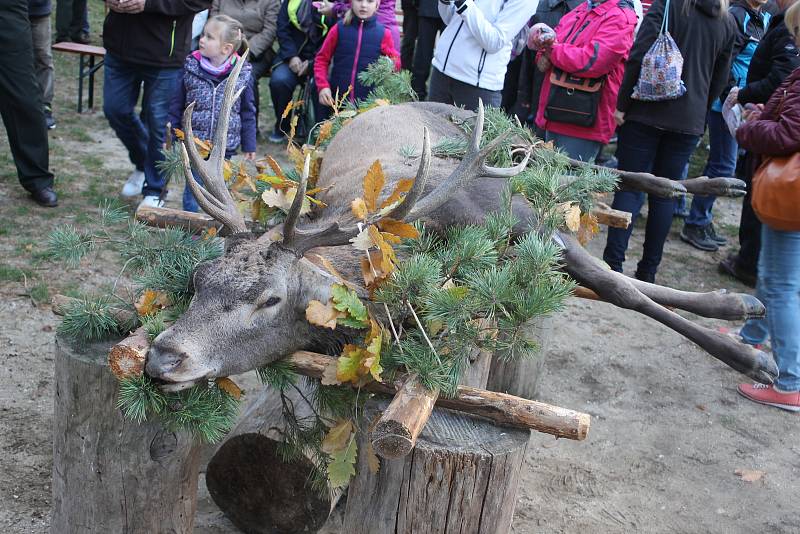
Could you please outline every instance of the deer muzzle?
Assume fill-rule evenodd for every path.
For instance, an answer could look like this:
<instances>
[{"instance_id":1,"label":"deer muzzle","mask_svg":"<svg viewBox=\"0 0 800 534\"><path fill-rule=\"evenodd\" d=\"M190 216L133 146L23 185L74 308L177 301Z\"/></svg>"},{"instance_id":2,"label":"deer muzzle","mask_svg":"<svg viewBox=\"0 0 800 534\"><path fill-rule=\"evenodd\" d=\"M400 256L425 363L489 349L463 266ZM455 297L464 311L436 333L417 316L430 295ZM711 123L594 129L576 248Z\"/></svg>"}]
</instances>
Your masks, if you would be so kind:
<instances>
[{"instance_id":1,"label":"deer muzzle","mask_svg":"<svg viewBox=\"0 0 800 534\"><path fill-rule=\"evenodd\" d=\"M203 379L210 378L213 373L212 369L199 363L196 359L191 358L188 352L175 348L160 346L157 342L149 349L145 370L147 375L159 381L175 385L180 387L170 387L170 389L184 389L180 386L189 386Z\"/></svg>"}]
</instances>

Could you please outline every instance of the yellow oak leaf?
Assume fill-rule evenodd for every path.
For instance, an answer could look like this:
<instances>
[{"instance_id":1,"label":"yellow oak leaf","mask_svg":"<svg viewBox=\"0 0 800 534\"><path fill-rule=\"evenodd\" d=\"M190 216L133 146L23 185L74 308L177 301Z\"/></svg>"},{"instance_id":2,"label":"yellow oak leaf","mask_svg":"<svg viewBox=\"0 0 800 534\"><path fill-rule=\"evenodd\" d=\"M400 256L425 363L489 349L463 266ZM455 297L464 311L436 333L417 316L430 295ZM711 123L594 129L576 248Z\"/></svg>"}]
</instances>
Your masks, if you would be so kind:
<instances>
[{"instance_id":1,"label":"yellow oak leaf","mask_svg":"<svg viewBox=\"0 0 800 534\"><path fill-rule=\"evenodd\" d=\"M383 254L379 251L370 251L369 253L370 259L365 258L361 258L361 271L365 282L365 286L371 291L375 289L386 280L391 273L384 272L382 268L382 262Z\"/></svg>"},{"instance_id":2,"label":"yellow oak leaf","mask_svg":"<svg viewBox=\"0 0 800 534\"><path fill-rule=\"evenodd\" d=\"M381 210L399 201L403 198L403 194L408 192L412 188L415 181L414 177L409 179L403 179L399 180L390 196L380 205Z\"/></svg>"},{"instance_id":3,"label":"yellow oak leaf","mask_svg":"<svg viewBox=\"0 0 800 534\"><path fill-rule=\"evenodd\" d=\"M217 378L215 382L218 387L233 397L233 398L238 400L242 395L242 391L234 381L226 377Z\"/></svg>"},{"instance_id":4,"label":"yellow oak leaf","mask_svg":"<svg viewBox=\"0 0 800 534\"><path fill-rule=\"evenodd\" d=\"M389 218L379 220L378 225L381 231L392 234L401 238L416 238L420 235L415 227L411 224Z\"/></svg>"},{"instance_id":5,"label":"yellow oak leaf","mask_svg":"<svg viewBox=\"0 0 800 534\"><path fill-rule=\"evenodd\" d=\"M587 213L580 216L580 226L577 233L577 237L580 243L584 245L590 241L594 236L595 234L599 233L600 229L597 218L592 213Z\"/></svg>"},{"instance_id":6,"label":"yellow oak leaf","mask_svg":"<svg viewBox=\"0 0 800 534\"><path fill-rule=\"evenodd\" d=\"M371 442L368 442L365 451L367 463L369 469L372 474L377 474L380 469L380 459L376 454L373 447Z\"/></svg>"},{"instance_id":7,"label":"yellow oak leaf","mask_svg":"<svg viewBox=\"0 0 800 534\"><path fill-rule=\"evenodd\" d=\"M263 192L261 197L266 206L278 208L285 212L288 212L293 202L297 192L296 188L284 190L269 189ZM311 204L307 196L303 202L300 212L300 215L308 214L311 210Z\"/></svg>"},{"instance_id":8,"label":"yellow oak leaf","mask_svg":"<svg viewBox=\"0 0 800 534\"><path fill-rule=\"evenodd\" d=\"M577 232L580 227L580 220L581 214L579 205L576 203L565 203L561 205L563 210L565 219L565 224L568 229L573 232Z\"/></svg>"},{"instance_id":9,"label":"yellow oak leaf","mask_svg":"<svg viewBox=\"0 0 800 534\"><path fill-rule=\"evenodd\" d=\"M169 295L163 292L148 289L144 291L140 297L134 305L139 315L144 316L152 314L170 305L171 303Z\"/></svg>"},{"instance_id":10,"label":"yellow oak leaf","mask_svg":"<svg viewBox=\"0 0 800 534\"><path fill-rule=\"evenodd\" d=\"M355 198L351 203L351 211L355 217L361 220L366 220L368 213L367 207L365 201L361 198Z\"/></svg>"},{"instance_id":11,"label":"yellow oak leaf","mask_svg":"<svg viewBox=\"0 0 800 534\"><path fill-rule=\"evenodd\" d=\"M352 382L357 383L359 378L359 372L364 356L364 350L357 346L350 344L345 344L342 354L338 357L337 379L342 382Z\"/></svg>"},{"instance_id":12,"label":"yellow oak leaf","mask_svg":"<svg viewBox=\"0 0 800 534\"><path fill-rule=\"evenodd\" d=\"M349 444L350 438L353 431L353 425L350 419L340 421L328 431L322 441L321 448L327 455L343 449Z\"/></svg>"},{"instance_id":13,"label":"yellow oak leaf","mask_svg":"<svg viewBox=\"0 0 800 534\"><path fill-rule=\"evenodd\" d=\"M306 320L313 325L320 326L324 328L335 329L337 318L345 314L335 309L331 300L326 305L317 300L311 300L306 309Z\"/></svg>"},{"instance_id":14,"label":"yellow oak leaf","mask_svg":"<svg viewBox=\"0 0 800 534\"><path fill-rule=\"evenodd\" d=\"M285 175L282 170L280 166L275 159L271 156L267 156L266 160L268 165L279 178L281 178L281 181L285 181Z\"/></svg>"},{"instance_id":15,"label":"yellow oak leaf","mask_svg":"<svg viewBox=\"0 0 800 534\"><path fill-rule=\"evenodd\" d=\"M384 186L385 180L385 176L379 160L376 160L369 168L364 178L364 199L367 208L370 213L375 212L377 208L377 200Z\"/></svg>"}]
</instances>

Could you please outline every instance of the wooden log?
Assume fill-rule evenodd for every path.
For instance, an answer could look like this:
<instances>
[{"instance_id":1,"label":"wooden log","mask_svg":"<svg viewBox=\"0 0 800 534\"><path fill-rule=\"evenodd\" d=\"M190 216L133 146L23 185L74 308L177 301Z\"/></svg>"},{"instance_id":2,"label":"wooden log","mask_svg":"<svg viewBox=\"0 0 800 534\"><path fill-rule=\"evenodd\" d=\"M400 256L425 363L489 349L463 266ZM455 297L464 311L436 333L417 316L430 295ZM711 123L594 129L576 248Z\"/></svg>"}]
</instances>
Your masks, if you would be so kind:
<instances>
[{"instance_id":1,"label":"wooden log","mask_svg":"<svg viewBox=\"0 0 800 534\"><path fill-rule=\"evenodd\" d=\"M237 425L209 462L206 473L206 483L211 497L227 517L242 531L252 534L280 534L300 532L316 532L326 521L338 497L336 493L332 505L330 500L322 498L306 486L313 465L305 458L289 463L283 462L277 451L280 444L285 423L282 415L280 393L266 386L250 404ZM294 406L296 415L301 418L311 413L311 408L297 391L289 389L285 393ZM308 391L301 383L298 387L308 399Z\"/></svg>"},{"instance_id":2,"label":"wooden log","mask_svg":"<svg viewBox=\"0 0 800 534\"><path fill-rule=\"evenodd\" d=\"M110 344L94 344L78 349L57 337L55 349L55 397L54 408L52 493L53 509L50 532L54 534L104 533L151 534L157 532L183 534L192 533L196 506L197 474L199 469L200 447L188 435L166 431L158 421L139 424L124 419L116 404L118 382L108 369L106 357Z\"/></svg>"},{"instance_id":3,"label":"wooden log","mask_svg":"<svg viewBox=\"0 0 800 534\"><path fill-rule=\"evenodd\" d=\"M147 354L150 344L149 336L144 327L140 327L129 336L112 347L108 354L108 363L111 371L118 380L142 375L144 372Z\"/></svg>"},{"instance_id":4,"label":"wooden log","mask_svg":"<svg viewBox=\"0 0 800 534\"><path fill-rule=\"evenodd\" d=\"M205 213L196 213L170 208L163 208L155 207L141 206L137 208L135 215L136 220L151 227L164 228L171 227L180 228L192 232L200 232L213 228L220 230L223 225Z\"/></svg>"},{"instance_id":5,"label":"wooden log","mask_svg":"<svg viewBox=\"0 0 800 534\"><path fill-rule=\"evenodd\" d=\"M585 439L590 425L590 415L536 401L529 400L512 395L465 386L458 386L456 395L452 398L437 397L436 406L444 407L485 418L496 424L513 428L531 429L560 437L579 440ZM298 373L310 377L321 379L325 368L336 358L305 351L297 351L288 358ZM406 376L402 375L392 384L376 382L369 382L364 388L369 391L393 396L405 381Z\"/></svg>"},{"instance_id":6,"label":"wooden log","mask_svg":"<svg viewBox=\"0 0 800 534\"><path fill-rule=\"evenodd\" d=\"M375 475L370 471L365 451L370 440L361 433L359 437L359 453L356 476L350 483L342 533L359 534L506 534L510 531L522 467L530 431L514 429L501 429L488 422L438 408L433 413L410 454L398 460L381 460L379 470Z\"/></svg>"},{"instance_id":7,"label":"wooden log","mask_svg":"<svg viewBox=\"0 0 800 534\"><path fill-rule=\"evenodd\" d=\"M630 226L632 219L632 213L613 209L606 205L599 202L590 212L597 220L597 223L611 227L625 229Z\"/></svg>"},{"instance_id":8,"label":"wooden log","mask_svg":"<svg viewBox=\"0 0 800 534\"><path fill-rule=\"evenodd\" d=\"M72 305L79 301L79 299L63 295L57 294L51 298L51 305L53 313L62 317ZM135 325L137 320L137 315L132 309L116 308L112 308L112 313L117 322L122 325Z\"/></svg>"}]
</instances>

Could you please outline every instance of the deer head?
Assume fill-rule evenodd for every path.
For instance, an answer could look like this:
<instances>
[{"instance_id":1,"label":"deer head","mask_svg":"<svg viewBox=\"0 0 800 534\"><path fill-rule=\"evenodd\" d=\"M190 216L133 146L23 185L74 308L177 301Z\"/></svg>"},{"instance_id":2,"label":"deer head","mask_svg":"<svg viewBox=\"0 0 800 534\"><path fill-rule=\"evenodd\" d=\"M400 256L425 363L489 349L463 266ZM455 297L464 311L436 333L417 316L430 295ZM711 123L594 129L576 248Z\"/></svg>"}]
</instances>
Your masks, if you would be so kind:
<instances>
[{"instance_id":1,"label":"deer head","mask_svg":"<svg viewBox=\"0 0 800 534\"><path fill-rule=\"evenodd\" d=\"M235 374L260 367L302 348L333 342L339 333L313 326L305 320L305 310L311 300L328 301L330 288L337 279L304 257L306 252L315 247L347 245L361 231L357 225L343 227L337 222L305 228L297 227L308 178L308 159L292 205L283 224L281 241L273 241L266 235L257 239L247 231L245 222L224 182L223 167L230 109L240 93L234 93L235 82L243 62L238 62L228 82L210 156L204 161L194 146L191 119L194 103L188 106L183 117L185 139L181 141L185 177L198 202L207 213L222 223L229 235L224 255L219 259L200 265L193 276L194 297L186 313L155 339L149 352L146 370L150 376L172 384L174 388L186 387L199 380ZM414 185L401 203L384 216L399 220L414 220L429 214L448 199L456 189L478 177L509 177L521 172L527 164L529 151L517 166L501 169L487 167L484 158L504 140L502 136L481 149L479 145L483 128L483 108L481 104L467 155L449 177L426 195L422 195L428 177L431 155L428 131L423 128L423 151ZM193 179L191 167L202 177L203 186ZM378 223L378 216L365 224Z\"/></svg>"}]
</instances>

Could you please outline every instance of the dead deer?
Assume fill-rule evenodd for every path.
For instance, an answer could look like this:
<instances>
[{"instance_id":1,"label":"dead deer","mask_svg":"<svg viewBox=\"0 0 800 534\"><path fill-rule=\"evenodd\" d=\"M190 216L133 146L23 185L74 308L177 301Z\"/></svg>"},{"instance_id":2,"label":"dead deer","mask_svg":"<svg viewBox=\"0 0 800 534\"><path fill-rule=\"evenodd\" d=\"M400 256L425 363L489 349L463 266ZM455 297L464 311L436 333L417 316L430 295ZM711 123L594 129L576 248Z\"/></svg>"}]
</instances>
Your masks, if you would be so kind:
<instances>
[{"instance_id":1,"label":"dead deer","mask_svg":"<svg viewBox=\"0 0 800 534\"><path fill-rule=\"evenodd\" d=\"M500 195L508 178L522 171L528 163L532 146L518 164L509 168L488 167L485 157L501 142L502 136L480 149L484 116L482 104L474 116L475 123L466 155L460 160L431 157L431 142L463 134L450 117L469 117L474 114L443 104L417 103L378 107L360 115L338 133L327 148L317 187L333 186L320 198L328 205L316 219L301 222L299 215L306 187L304 176L282 228L259 237L250 234L222 177L229 111L235 98L233 82L228 84L209 160L203 161L193 142L182 141L185 177L203 210L223 224L229 235L223 257L200 265L193 276L195 296L185 314L154 340L146 365L147 374L178 390L201 380L242 373L265 365L301 349L318 349L344 341L348 333L315 327L305 319L305 311L311 299L327 303L335 277L312 261L319 254L329 259L341 274L353 281L358 280L360 252L348 244L360 231L350 211L350 201L360 195L364 173L375 160L381 160L389 191L399 179L408 177L408 167L398 149L402 144L423 146L414 184L405 199L386 216L405 221L423 220L429 228L442 229L455 224L480 223L486 214L499 208ZM771 383L778 373L773 360L766 354L711 329L696 325L666 307L675 307L705 316L736 320L765 314L763 305L750 295L721 292L690 293L633 280L603 267L570 235L558 232L552 237L563 250L564 270L580 284L595 291L606 302L650 316L693 341L717 359L760 382ZM515 196L511 205L521 224L518 232L536 230L534 213L525 198ZM627 184L672 191L683 188L665 179L642 174ZM731 181L708 181L691 185L720 192L731 187ZM191 118L194 105L189 106L182 117L187 141L192 139ZM193 179L190 166L204 179L202 187ZM241 61L231 75L238 77Z\"/></svg>"}]
</instances>

